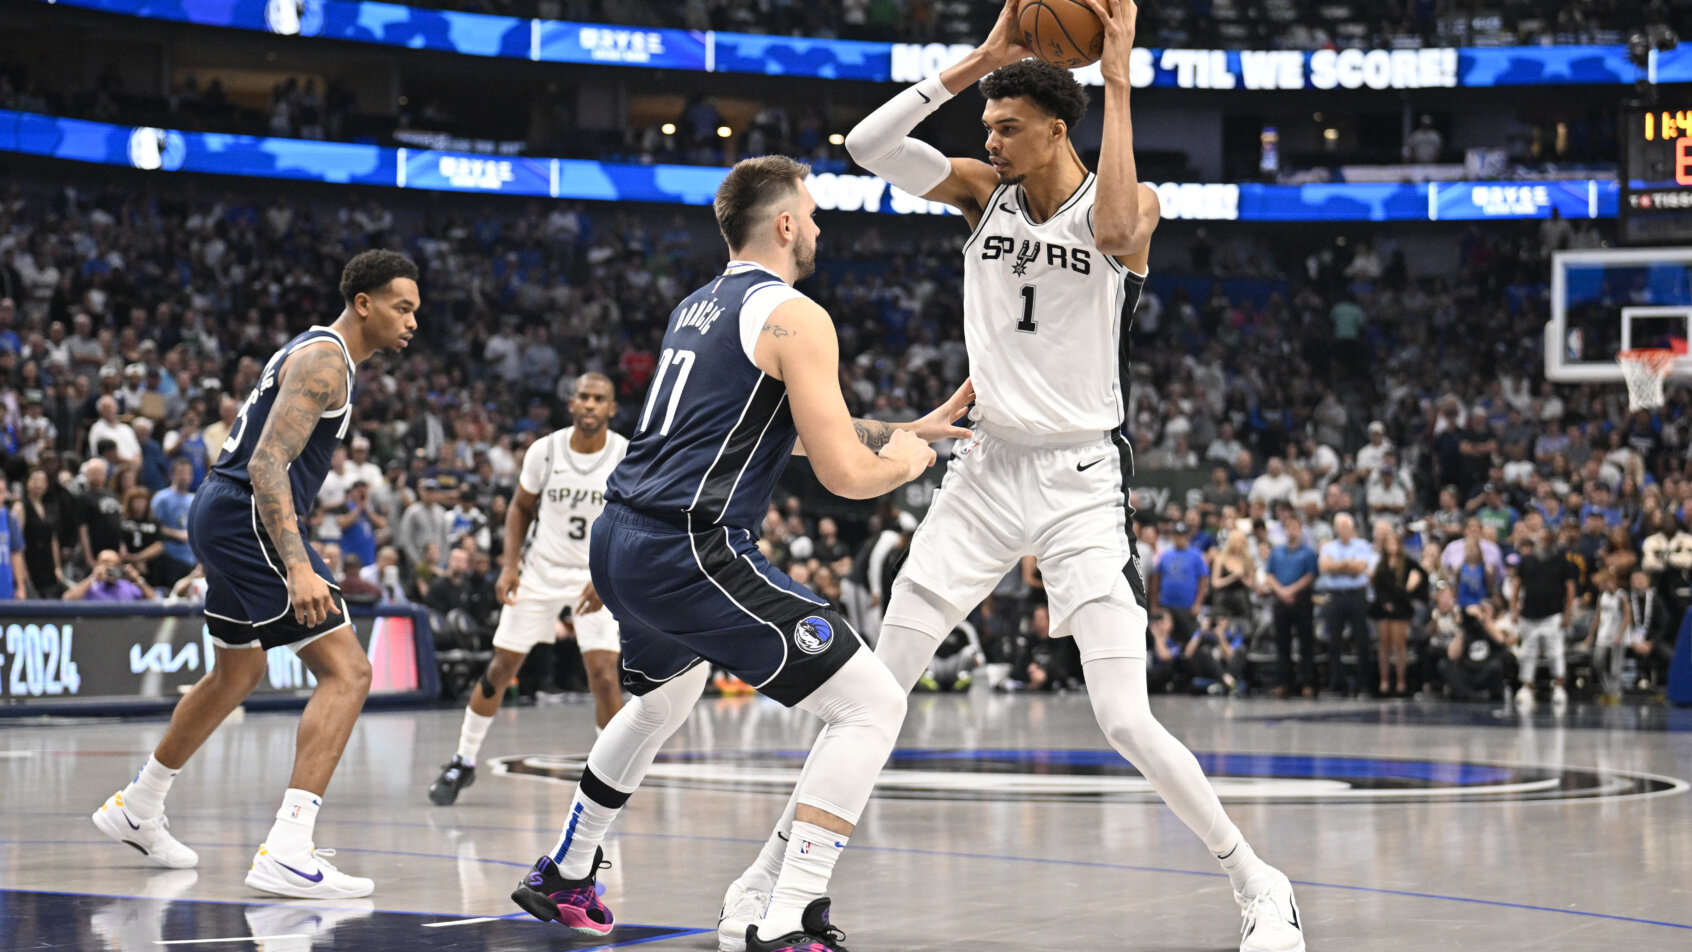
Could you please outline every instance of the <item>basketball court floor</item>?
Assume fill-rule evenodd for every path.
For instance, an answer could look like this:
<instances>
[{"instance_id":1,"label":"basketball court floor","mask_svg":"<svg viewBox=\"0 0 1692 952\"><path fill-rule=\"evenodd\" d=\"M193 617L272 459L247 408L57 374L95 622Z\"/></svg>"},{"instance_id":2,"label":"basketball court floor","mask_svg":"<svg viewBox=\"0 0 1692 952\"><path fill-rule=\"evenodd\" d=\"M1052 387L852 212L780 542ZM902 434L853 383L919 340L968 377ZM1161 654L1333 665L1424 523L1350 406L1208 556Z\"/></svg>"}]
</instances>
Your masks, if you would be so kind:
<instances>
[{"instance_id":1,"label":"basketball court floor","mask_svg":"<svg viewBox=\"0 0 1692 952\"><path fill-rule=\"evenodd\" d=\"M225 726L179 778L168 806L174 832L202 856L197 871L162 870L95 833L87 815L132 775L162 731L163 721L6 721L0 731L0 951L20 950L578 950L643 945L658 952L713 949L721 893L759 848L815 731L811 718L756 698L708 700L671 744L607 841L606 899L622 923L607 939L585 939L522 915L506 898L526 867L552 843L593 732L589 705L502 710L474 784L451 809L431 806L424 789L457 743L458 710L372 711L361 720L326 799L317 834L342 868L377 880L372 900L336 903L278 902L252 892L241 880L285 786L296 720L291 713L250 714ZM1692 949L1692 711L1651 707L1540 712L1525 718L1497 707L1414 702L1368 703L1167 698L1154 702L1163 720L1196 751L1258 852L1292 876L1313 951ZM835 877L834 916L853 950L1225 950L1237 948L1238 914L1217 864L1097 734L1084 696L1000 696L978 689L972 696L915 696L900 748Z\"/></svg>"}]
</instances>

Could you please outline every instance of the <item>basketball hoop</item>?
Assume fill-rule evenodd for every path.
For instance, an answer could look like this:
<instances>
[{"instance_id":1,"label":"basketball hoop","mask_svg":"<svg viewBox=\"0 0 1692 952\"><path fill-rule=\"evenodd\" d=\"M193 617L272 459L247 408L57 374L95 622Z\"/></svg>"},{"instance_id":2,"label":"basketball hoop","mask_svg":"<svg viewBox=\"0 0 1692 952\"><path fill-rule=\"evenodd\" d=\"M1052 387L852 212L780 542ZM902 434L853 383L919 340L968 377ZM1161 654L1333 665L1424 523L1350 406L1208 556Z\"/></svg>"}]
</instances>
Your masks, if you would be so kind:
<instances>
[{"instance_id":1,"label":"basketball hoop","mask_svg":"<svg viewBox=\"0 0 1692 952\"><path fill-rule=\"evenodd\" d=\"M1630 410L1653 409L1664 405L1664 384L1677 356L1673 349L1629 349L1619 353L1618 358L1628 389Z\"/></svg>"}]
</instances>

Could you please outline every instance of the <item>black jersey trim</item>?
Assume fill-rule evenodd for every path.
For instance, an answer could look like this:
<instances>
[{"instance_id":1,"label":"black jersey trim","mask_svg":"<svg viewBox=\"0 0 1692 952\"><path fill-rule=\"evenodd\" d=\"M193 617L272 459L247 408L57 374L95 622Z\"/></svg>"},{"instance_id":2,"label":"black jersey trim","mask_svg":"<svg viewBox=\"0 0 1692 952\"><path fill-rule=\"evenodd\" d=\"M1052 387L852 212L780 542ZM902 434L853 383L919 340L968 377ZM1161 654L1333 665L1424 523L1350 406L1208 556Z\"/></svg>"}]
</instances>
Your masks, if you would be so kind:
<instances>
[{"instance_id":1,"label":"black jersey trim","mask_svg":"<svg viewBox=\"0 0 1692 952\"><path fill-rule=\"evenodd\" d=\"M1083 183L1043 222L1035 222L1029 214L1025 193L1019 185L1017 191L1018 209L1025 222L1034 227L1039 227L1051 223L1081 200L1091 189L1096 181L1096 176L1090 171Z\"/></svg>"},{"instance_id":2,"label":"black jersey trim","mask_svg":"<svg viewBox=\"0 0 1692 952\"><path fill-rule=\"evenodd\" d=\"M999 199L1007 186L999 185L992 192L985 206L981 217L962 249L965 254L983 232L989 219L997 208Z\"/></svg>"}]
</instances>

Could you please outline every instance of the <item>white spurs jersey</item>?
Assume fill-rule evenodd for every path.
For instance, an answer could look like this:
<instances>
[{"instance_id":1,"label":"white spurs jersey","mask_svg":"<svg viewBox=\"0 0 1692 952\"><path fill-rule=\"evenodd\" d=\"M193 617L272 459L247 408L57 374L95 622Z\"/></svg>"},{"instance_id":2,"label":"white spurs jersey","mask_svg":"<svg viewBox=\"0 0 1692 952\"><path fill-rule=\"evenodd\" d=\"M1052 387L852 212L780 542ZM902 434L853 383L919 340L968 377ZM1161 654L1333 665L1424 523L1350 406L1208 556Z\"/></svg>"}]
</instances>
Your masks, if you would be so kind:
<instances>
[{"instance_id":1,"label":"white spurs jersey","mask_svg":"<svg viewBox=\"0 0 1692 952\"><path fill-rule=\"evenodd\" d=\"M607 431L605 448L594 454L575 453L569 446L573 426L536 441L526 452L519 482L523 489L538 495L536 515L521 568L525 582L535 573L545 578L585 573L589 563L589 537L593 521L602 513L607 479L626 453L628 442L622 435Z\"/></svg>"},{"instance_id":2,"label":"white spurs jersey","mask_svg":"<svg viewBox=\"0 0 1692 952\"><path fill-rule=\"evenodd\" d=\"M1115 430L1125 420L1127 391L1127 334L1145 279L1097 248L1092 223L1097 178L1091 173L1047 221L1036 224L1028 215L1021 187L1001 185L995 190L963 252L965 332L969 369L976 393L976 418L985 423L1033 435Z\"/></svg>"}]
</instances>

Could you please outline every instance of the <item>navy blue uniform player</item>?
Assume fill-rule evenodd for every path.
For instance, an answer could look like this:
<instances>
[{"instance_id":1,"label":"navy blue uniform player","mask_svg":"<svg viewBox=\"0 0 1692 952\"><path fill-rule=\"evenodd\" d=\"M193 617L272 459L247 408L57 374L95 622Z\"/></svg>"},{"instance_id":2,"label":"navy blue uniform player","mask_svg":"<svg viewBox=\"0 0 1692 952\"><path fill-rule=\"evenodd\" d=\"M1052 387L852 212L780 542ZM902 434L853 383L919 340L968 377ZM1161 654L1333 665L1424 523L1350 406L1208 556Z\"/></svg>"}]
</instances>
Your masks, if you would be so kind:
<instances>
[{"instance_id":1,"label":"navy blue uniform player","mask_svg":"<svg viewBox=\"0 0 1692 952\"><path fill-rule=\"evenodd\" d=\"M193 867L198 856L170 835L162 804L176 774L230 712L247 697L267 670L265 649L284 645L295 651L319 682L302 716L292 778L273 827L255 857L245 882L264 892L298 898L353 898L370 894L373 881L339 872L314 848L313 827L321 799L368 692L372 672L328 567L304 541L299 528L329 470L331 453L348 434L356 365L376 351L403 348L417 328L418 272L412 261L395 252L373 251L354 256L343 272L341 288L347 306L332 325L314 327L289 342L271 358L238 414L219 460L195 497L188 520L189 542L207 577L206 624L217 656L209 671L178 703L164 737L135 780L108 800L92 817L97 829L167 867Z\"/></svg>"},{"instance_id":2,"label":"navy blue uniform player","mask_svg":"<svg viewBox=\"0 0 1692 952\"><path fill-rule=\"evenodd\" d=\"M733 261L673 310L653 380L626 457L609 478L606 510L593 527L589 562L595 588L621 625L624 684L635 697L607 726L591 752L560 839L513 893L513 899L531 914L595 936L610 931L612 916L593 888L605 831L649 767L659 747L682 724L704 687L710 664L721 665L779 702L818 714L827 725L801 780L790 848L764 916L740 935L743 947L758 952L835 946L840 934L828 925L827 881L893 744L904 708L904 692L846 622L825 601L768 563L756 547L757 531L790 453L806 452L822 485L843 497L878 497L918 475L935 460L928 441L968 434L953 424L971 398L968 385L928 417L900 427L850 418L840 389L837 336L828 314L791 286L815 268L816 206L804 184L807 167L780 156L744 160L727 175L716 196L715 213Z\"/></svg>"}]
</instances>

